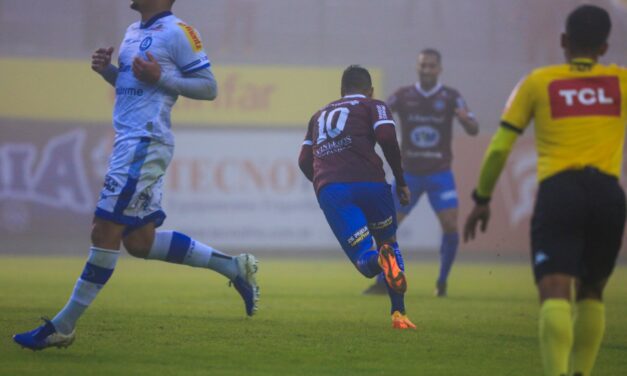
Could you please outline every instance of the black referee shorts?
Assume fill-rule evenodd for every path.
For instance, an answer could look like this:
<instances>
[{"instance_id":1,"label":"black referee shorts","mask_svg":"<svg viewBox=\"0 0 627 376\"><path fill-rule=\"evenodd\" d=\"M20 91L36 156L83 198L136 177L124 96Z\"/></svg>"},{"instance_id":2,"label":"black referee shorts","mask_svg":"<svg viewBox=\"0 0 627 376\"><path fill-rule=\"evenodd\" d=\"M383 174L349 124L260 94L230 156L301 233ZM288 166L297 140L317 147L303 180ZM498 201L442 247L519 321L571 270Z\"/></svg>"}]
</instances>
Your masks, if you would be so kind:
<instances>
[{"instance_id":1,"label":"black referee shorts","mask_svg":"<svg viewBox=\"0 0 627 376\"><path fill-rule=\"evenodd\" d=\"M571 275L580 279L583 283L592 284L606 279L613 271L621 244L625 223L626 210L625 195L616 178L601 172L594 168L588 167L581 170L568 170L550 177L540 183L531 224L532 262L536 283L546 274L561 273Z\"/></svg>"}]
</instances>

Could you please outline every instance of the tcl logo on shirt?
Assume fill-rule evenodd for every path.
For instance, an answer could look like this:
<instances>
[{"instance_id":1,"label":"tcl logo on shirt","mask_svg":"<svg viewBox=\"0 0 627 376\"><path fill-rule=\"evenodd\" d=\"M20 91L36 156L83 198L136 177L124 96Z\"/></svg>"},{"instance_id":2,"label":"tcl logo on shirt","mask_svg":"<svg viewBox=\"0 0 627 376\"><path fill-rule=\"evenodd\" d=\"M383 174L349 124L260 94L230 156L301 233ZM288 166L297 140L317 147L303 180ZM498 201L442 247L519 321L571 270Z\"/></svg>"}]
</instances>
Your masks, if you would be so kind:
<instances>
[{"instance_id":1,"label":"tcl logo on shirt","mask_svg":"<svg viewBox=\"0 0 627 376\"><path fill-rule=\"evenodd\" d=\"M553 81L549 86L549 93L552 118L556 119L566 117L591 116L621 116L621 95L618 77L612 76L606 76L604 77L594 77L578 79L573 79Z\"/></svg>"}]
</instances>

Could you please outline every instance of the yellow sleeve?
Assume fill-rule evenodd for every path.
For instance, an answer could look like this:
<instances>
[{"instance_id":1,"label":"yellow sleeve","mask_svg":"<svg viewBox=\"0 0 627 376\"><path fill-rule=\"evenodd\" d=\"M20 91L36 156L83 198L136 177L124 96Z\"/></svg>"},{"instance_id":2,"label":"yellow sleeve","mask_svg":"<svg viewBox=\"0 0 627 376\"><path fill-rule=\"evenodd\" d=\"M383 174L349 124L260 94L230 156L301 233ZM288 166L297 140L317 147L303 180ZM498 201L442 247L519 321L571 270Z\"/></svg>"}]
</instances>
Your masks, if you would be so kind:
<instances>
[{"instance_id":1,"label":"yellow sleeve","mask_svg":"<svg viewBox=\"0 0 627 376\"><path fill-rule=\"evenodd\" d=\"M511 93L506 105L504 112L501 119L503 123L508 124L515 131L522 133L529 123L533 115L534 104L533 87L532 76L527 76L520 81Z\"/></svg>"},{"instance_id":2,"label":"yellow sleeve","mask_svg":"<svg viewBox=\"0 0 627 376\"><path fill-rule=\"evenodd\" d=\"M476 190L476 194L480 197L485 198L491 197L493 191L497 181L505 165L512 148L518 137L519 133L513 130L509 127L502 124L493 137L484 157L479 175L479 179Z\"/></svg>"}]
</instances>

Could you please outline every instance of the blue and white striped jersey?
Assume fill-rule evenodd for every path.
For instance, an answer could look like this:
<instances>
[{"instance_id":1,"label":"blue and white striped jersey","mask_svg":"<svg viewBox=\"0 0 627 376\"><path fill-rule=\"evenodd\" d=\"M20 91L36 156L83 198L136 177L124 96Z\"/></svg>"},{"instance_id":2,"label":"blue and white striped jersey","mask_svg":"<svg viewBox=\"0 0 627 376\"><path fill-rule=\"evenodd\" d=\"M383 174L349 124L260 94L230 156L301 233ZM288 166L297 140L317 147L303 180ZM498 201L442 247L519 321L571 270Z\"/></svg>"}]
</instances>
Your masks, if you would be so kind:
<instances>
[{"instance_id":1,"label":"blue and white striped jersey","mask_svg":"<svg viewBox=\"0 0 627 376\"><path fill-rule=\"evenodd\" d=\"M156 85L147 84L137 80L132 71L132 64L135 57L139 56L147 59L146 52L150 52L161 66L162 74L168 74L180 77L210 67L210 61L204 50L200 37L194 29L169 12L163 12L145 23L137 22L129 26L119 50L118 73L115 85L115 104L113 112L113 121L117 140L146 137L171 146L174 141L171 131L170 112L179 95Z\"/></svg>"}]
</instances>

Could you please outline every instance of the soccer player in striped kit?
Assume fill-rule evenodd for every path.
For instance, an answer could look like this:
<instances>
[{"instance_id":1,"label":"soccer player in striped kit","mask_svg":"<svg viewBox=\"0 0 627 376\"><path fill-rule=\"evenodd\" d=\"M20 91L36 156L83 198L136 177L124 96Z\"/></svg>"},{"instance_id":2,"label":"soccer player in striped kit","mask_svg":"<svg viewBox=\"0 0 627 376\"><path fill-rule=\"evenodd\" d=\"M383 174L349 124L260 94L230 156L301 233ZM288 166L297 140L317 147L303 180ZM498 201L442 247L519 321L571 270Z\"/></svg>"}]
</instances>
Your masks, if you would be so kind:
<instances>
[{"instance_id":1,"label":"soccer player in striped kit","mask_svg":"<svg viewBox=\"0 0 627 376\"><path fill-rule=\"evenodd\" d=\"M228 278L244 300L246 312L249 316L255 312L259 293L256 282L257 262L253 255L247 254L231 257L176 231L156 231L166 217L161 205L163 178L173 154L174 140L171 130L170 112L179 95L200 100L214 100L217 94L217 84L211 71L209 59L203 48L201 38L195 30L172 14L171 9L175 0L131 0L131 8L141 13L141 20L129 26L120 48L118 66L111 64L113 48L99 48L92 57L92 68L115 88L116 95L113 116L115 140L108 170L94 216L91 238L92 244L86 265L65 307L53 318L34 330L15 335L14 341L25 348L39 350L49 347L67 347L74 341L76 323L112 275L123 243L128 252L136 257L211 269Z\"/></svg>"}]
</instances>

